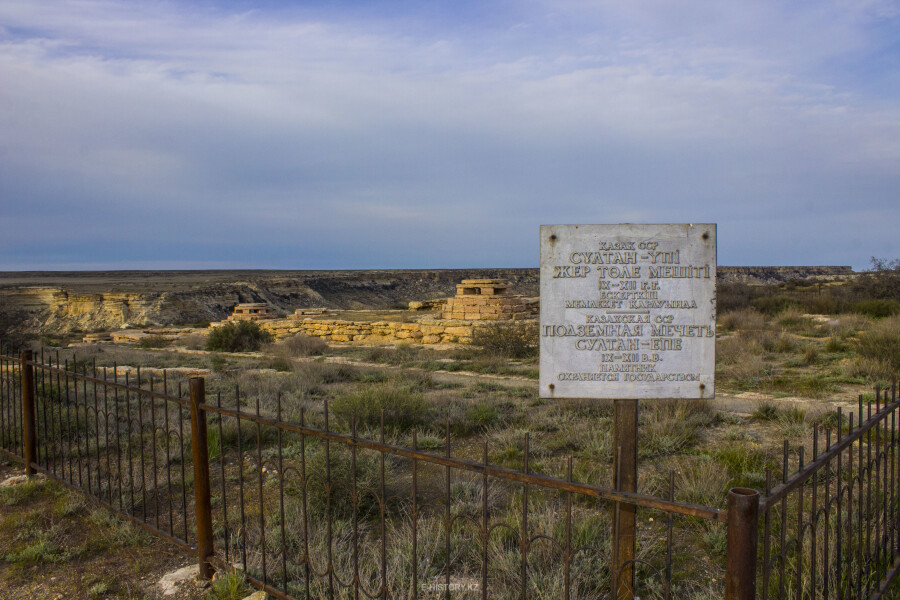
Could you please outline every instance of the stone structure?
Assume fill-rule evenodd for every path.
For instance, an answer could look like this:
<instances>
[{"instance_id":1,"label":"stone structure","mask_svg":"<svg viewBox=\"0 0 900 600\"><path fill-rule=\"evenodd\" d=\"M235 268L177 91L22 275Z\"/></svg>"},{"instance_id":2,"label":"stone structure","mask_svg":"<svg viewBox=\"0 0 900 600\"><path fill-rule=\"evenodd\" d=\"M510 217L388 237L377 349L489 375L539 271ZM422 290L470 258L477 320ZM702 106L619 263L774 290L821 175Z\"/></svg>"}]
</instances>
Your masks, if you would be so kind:
<instances>
[{"instance_id":1,"label":"stone structure","mask_svg":"<svg viewBox=\"0 0 900 600\"><path fill-rule=\"evenodd\" d=\"M313 319L308 317L301 319L294 318L269 320L260 323L261 328L271 333L276 340L299 333L335 342L350 342L371 344L404 342L426 344L453 343L471 343L474 328L489 325L487 321L472 323L425 319L412 323L406 323L390 321L354 321L334 319Z\"/></svg>"},{"instance_id":2,"label":"stone structure","mask_svg":"<svg viewBox=\"0 0 900 600\"><path fill-rule=\"evenodd\" d=\"M447 300L442 309L442 318L446 320L463 320L470 321L493 320L516 320L529 318L529 312L521 296L510 295L508 282L503 279L464 279L457 287L457 295Z\"/></svg>"},{"instance_id":3,"label":"stone structure","mask_svg":"<svg viewBox=\"0 0 900 600\"><path fill-rule=\"evenodd\" d=\"M275 318L269 312L269 306L265 303L243 303L237 305L234 309L233 314L226 319L233 322L240 321L260 321Z\"/></svg>"}]
</instances>

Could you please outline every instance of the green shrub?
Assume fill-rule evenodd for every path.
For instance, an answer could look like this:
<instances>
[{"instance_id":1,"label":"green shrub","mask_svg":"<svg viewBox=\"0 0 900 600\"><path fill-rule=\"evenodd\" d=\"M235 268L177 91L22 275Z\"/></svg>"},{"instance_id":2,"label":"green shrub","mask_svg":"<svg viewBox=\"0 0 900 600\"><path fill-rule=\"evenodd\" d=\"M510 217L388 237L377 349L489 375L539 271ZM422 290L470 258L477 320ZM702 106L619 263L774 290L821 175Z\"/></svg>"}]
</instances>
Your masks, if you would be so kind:
<instances>
[{"instance_id":1,"label":"green shrub","mask_svg":"<svg viewBox=\"0 0 900 600\"><path fill-rule=\"evenodd\" d=\"M160 335L150 335L145 337L140 338L137 344L138 348L147 349L162 348L170 345L170 339Z\"/></svg>"},{"instance_id":2,"label":"green shrub","mask_svg":"<svg viewBox=\"0 0 900 600\"><path fill-rule=\"evenodd\" d=\"M379 426L381 411L384 411L385 426L406 430L425 421L427 406L423 394L414 385L386 382L369 385L359 390L339 397L330 402L330 409L336 418L349 426L354 416L360 426Z\"/></svg>"},{"instance_id":3,"label":"green shrub","mask_svg":"<svg viewBox=\"0 0 900 600\"><path fill-rule=\"evenodd\" d=\"M900 316L883 320L873 325L871 329L861 335L857 345L858 355L863 358L876 360L885 363L894 375L900 372Z\"/></svg>"},{"instance_id":4,"label":"green shrub","mask_svg":"<svg viewBox=\"0 0 900 600\"><path fill-rule=\"evenodd\" d=\"M882 318L900 314L900 302L892 299L872 299L855 302L852 307L856 313L874 318Z\"/></svg>"},{"instance_id":5,"label":"green shrub","mask_svg":"<svg viewBox=\"0 0 900 600\"><path fill-rule=\"evenodd\" d=\"M234 352L251 351L259 350L262 345L271 341L272 337L270 333L262 329L255 321L241 321L236 323L231 322L211 330L205 349L212 351Z\"/></svg>"},{"instance_id":6,"label":"green shrub","mask_svg":"<svg viewBox=\"0 0 900 600\"><path fill-rule=\"evenodd\" d=\"M796 300L791 297L780 295L757 298L751 301L751 306L760 312L768 315L773 316L786 310L797 306Z\"/></svg>"},{"instance_id":7,"label":"green shrub","mask_svg":"<svg viewBox=\"0 0 900 600\"><path fill-rule=\"evenodd\" d=\"M519 359L537 357L539 349L538 327L536 322L515 321L511 322L497 322L486 326L473 328L472 343L488 354L506 358Z\"/></svg>"}]
</instances>

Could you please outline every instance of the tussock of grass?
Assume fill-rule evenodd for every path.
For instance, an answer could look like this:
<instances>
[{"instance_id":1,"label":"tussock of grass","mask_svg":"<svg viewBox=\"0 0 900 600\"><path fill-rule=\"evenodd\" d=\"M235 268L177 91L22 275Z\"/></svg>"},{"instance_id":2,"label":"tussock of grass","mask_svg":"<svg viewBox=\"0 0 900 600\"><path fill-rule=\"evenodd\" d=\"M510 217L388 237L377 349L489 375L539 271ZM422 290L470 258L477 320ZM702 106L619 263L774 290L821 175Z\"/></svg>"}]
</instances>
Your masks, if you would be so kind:
<instances>
[{"instance_id":1,"label":"tussock of grass","mask_svg":"<svg viewBox=\"0 0 900 600\"><path fill-rule=\"evenodd\" d=\"M20 566L29 566L47 563L64 562L69 558L68 554L57 546L51 541L45 537L40 537L39 539L25 546L19 550L6 554L5 559L8 562Z\"/></svg>"},{"instance_id":2,"label":"tussock of grass","mask_svg":"<svg viewBox=\"0 0 900 600\"><path fill-rule=\"evenodd\" d=\"M713 507L722 506L732 478L719 462L708 456L683 457L676 461L672 466L675 476L676 500Z\"/></svg>"},{"instance_id":3,"label":"tussock of grass","mask_svg":"<svg viewBox=\"0 0 900 600\"><path fill-rule=\"evenodd\" d=\"M208 600L241 600L248 595L252 591L241 571L237 570L232 570L227 572L213 581L207 594Z\"/></svg>"},{"instance_id":4,"label":"tussock of grass","mask_svg":"<svg viewBox=\"0 0 900 600\"><path fill-rule=\"evenodd\" d=\"M802 360L805 365L813 365L818 361L819 357L819 353L818 349L815 345L810 343L806 345L803 349L802 354Z\"/></svg>"},{"instance_id":5,"label":"tussock of grass","mask_svg":"<svg viewBox=\"0 0 900 600\"><path fill-rule=\"evenodd\" d=\"M855 357L844 365L844 373L847 377L854 378L859 378L865 382L888 381L891 379L893 372L890 364L886 361L879 358L871 357Z\"/></svg>"},{"instance_id":6,"label":"tussock of grass","mask_svg":"<svg viewBox=\"0 0 900 600\"><path fill-rule=\"evenodd\" d=\"M750 442L743 443L732 443L715 451L712 456L716 461L727 473L730 478L726 488L739 487L746 487L761 489L765 483L765 471L772 466L763 449Z\"/></svg>"},{"instance_id":7,"label":"tussock of grass","mask_svg":"<svg viewBox=\"0 0 900 600\"><path fill-rule=\"evenodd\" d=\"M7 506L14 506L22 504L36 497L45 487L45 481L39 480L33 480L17 485L0 488L0 501Z\"/></svg>"},{"instance_id":8,"label":"tussock of grass","mask_svg":"<svg viewBox=\"0 0 900 600\"><path fill-rule=\"evenodd\" d=\"M674 454L693 446L697 441L700 430L715 422L716 418L715 412L706 400L680 400L678 401L652 401L643 413L639 441L639 454L644 457Z\"/></svg>"},{"instance_id":9,"label":"tussock of grass","mask_svg":"<svg viewBox=\"0 0 900 600\"><path fill-rule=\"evenodd\" d=\"M836 410L832 410L825 413L818 418L817 422L820 427L827 430L830 430L836 434L839 430L842 433L847 433L849 429L849 418L843 414L838 419L838 413Z\"/></svg>"},{"instance_id":10,"label":"tussock of grass","mask_svg":"<svg viewBox=\"0 0 900 600\"><path fill-rule=\"evenodd\" d=\"M88 520L99 528L102 534L110 545L116 547L125 547L141 545L148 543L150 539L149 535L137 527L104 509L98 509L91 512Z\"/></svg>"},{"instance_id":11,"label":"tussock of grass","mask_svg":"<svg viewBox=\"0 0 900 600\"><path fill-rule=\"evenodd\" d=\"M343 422L348 427L354 417L360 425L372 427L380 424L382 411L384 411L384 426L406 431L416 425L424 423L428 412L428 408L421 391L413 385L399 385L392 383L377 383L338 397L330 402L330 408L336 418Z\"/></svg>"},{"instance_id":12,"label":"tussock of grass","mask_svg":"<svg viewBox=\"0 0 900 600\"><path fill-rule=\"evenodd\" d=\"M848 349L848 345L840 338L833 335L826 343L824 348L827 352L834 353L840 353L844 352Z\"/></svg>"},{"instance_id":13,"label":"tussock of grass","mask_svg":"<svg viewBox=\"0 0 900 600\"><path fill-rule=\"evenodd\" d=\"M771 421L777 419L780 410L773 404L767 402L763 402L758 405L752 416L756 419L762 421Z\"/></svg>"},{"instance_id":14,"label":"tussock of grass","mask_svg":"<svg viewBox=\"0 0 900 600\"><path fill-rule=\"evenodd\" d=\"M768 321L764 315L757 311L752 309L740 309L726 312L719 316L717 320L717 327L722 330L729 331L763 330L769 327Z\"/></svg>"},{"instance_id":15,"label":"tussock of grass","mask_svg":"<svg viewBox=\"0 0 900 600\"><path fill-rule=\"evenodd\" d=\"M857 350L861 358L876 360L885 363L893 375L900 373L900 317L892 317L881 321L875 324L866 332L860 336L857 346Z\"/></svg>"}]
</instances>

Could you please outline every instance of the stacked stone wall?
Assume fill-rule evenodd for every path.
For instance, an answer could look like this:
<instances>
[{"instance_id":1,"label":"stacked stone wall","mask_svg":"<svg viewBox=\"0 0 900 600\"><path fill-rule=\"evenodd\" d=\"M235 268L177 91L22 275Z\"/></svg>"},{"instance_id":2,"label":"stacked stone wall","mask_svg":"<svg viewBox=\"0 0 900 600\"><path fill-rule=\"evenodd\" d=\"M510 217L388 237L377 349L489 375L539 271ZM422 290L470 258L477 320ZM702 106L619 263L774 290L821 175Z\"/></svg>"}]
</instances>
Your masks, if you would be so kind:
<instances>
[{"instance_id":1,"label":"stacked stone wall","mask_svg":"<svg viewBox=\"0 0 900 600\"><path fill-rule=\"evenodd\" d=\"M413 323L406 323L382 321L369 322L328 319L277 319L258 323L262 328L270 332L277 339L300 333L334 342L374 343L389 343L408 342L426 344L453 343L471 343L473 329L488 323L461 323L456 321L434 320L423 320Z\"/></svg>"},{"instance_id":2,"label":"stacked stone wall","mask_svg":"<svg viewBox=\"0 0 900 600\"><path fill-rule=\"evenodd\" d=\"M441 311L443 319L460 320L519 320L529 318L529 313L518 296L500 296L466 295L449 298Z\"/></svg>"}]
</instances>

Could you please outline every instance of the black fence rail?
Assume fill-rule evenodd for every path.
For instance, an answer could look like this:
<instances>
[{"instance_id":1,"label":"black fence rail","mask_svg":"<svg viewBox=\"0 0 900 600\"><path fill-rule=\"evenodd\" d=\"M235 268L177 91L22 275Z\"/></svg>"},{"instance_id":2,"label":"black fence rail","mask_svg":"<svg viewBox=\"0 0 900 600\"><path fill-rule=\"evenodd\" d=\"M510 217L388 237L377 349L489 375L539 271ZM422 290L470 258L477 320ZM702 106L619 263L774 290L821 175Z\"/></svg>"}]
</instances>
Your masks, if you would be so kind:
<instances>
[{"instance_id":1,"label":"black fence rail","mask_svg":"<svg viewBox=\"0 0 900 600\"><path fill-rule=\"evenodd\" d=\"M521 439L521 469L492 465L487 443L454 442L448 425L442 437L399 434L384 423L334 423L326 402L321 415L283 406L280 396L246 405L239 392L207 395L203 378L173 384L165 371L105 368L55 354L6 351L0 352L0 450L25 462L27 473L41 471L180 546L197 552L204 577L216 569L241 568L255 586L278 598L645 598L893 598L899 539L896 388L878 392L863 421L851 417L834 433L816 430L811 459L785 445L780 483L774 485L770 472L764 497L754 490L731 490L726 509L677 502L674 475L663 498L575 481L572 457L556 460L534 454L528 434ZM697 565L700 530L727 535L726 564ZM622 511L639 511L634 529L617 527Z\"/></svg>"},{"instance_id":2,"label":"black fence rail","mask_svg":"<svg viewBox=\"0 0 900 600\"><path fill-rule=\"evenodd\" d=\"M816 429L808 463L802 446L796 449L796 463L791 464L793 454L788 443L784 445L781 475L777 484L773 483L771 471L767 473L766 493L761 502L762 532L760 598L868 598L897 597L898 591L889 587L900 567L900 513L898 509L898 412L897 389L895 384L890 390L877 390L874 402L864 405L860 396L856 420L852 413L845 419L839 409L837 431L825 430L822 437Z\"/></svg>"}]
</instances>

